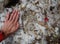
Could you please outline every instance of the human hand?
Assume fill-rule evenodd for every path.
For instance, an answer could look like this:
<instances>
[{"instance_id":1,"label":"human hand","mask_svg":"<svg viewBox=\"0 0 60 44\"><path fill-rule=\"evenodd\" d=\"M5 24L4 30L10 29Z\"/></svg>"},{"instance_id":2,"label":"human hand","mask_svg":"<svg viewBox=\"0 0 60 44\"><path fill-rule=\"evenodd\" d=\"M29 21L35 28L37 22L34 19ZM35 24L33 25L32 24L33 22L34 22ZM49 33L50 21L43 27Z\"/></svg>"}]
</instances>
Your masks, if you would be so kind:
<instances>
[{"instance_id":1,"label":"human hand","mask_svg":"<svg viewBox=\"0 0 60 44\"><path fill-rule=\"evenodd\" d=\"M9 12L6 16L6 19L2 28L2 30L6 36L7 36L13 33L18 30L19 26L19 21L18 23L19 15L19 14L17 10L15 10L10 14Z\"/></svg>"}]
</instances>

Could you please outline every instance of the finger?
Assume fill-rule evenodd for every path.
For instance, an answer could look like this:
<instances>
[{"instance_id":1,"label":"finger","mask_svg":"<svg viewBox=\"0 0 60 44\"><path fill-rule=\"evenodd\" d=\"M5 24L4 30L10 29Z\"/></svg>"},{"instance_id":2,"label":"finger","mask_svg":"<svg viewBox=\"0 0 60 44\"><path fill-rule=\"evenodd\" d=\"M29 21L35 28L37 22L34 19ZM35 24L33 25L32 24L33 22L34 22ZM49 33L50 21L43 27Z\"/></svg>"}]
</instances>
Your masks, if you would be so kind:
<instances>
[{"instance_id":1,"label":"finger","mask_svg":"<svg viewBox=\"0 0 60 44\"><path fill-rule=\"evenodd\" d=\"M17 29L21 26L19 25L21 24L17 23L16 28Z\"/></svg>"},{"instance_id":2,"label":"finger","mask_svg":"<svg viewBox=\"0 0 60 44\"><path fill-rule=\"evenodd\" d=\"M9 29L7 30L11 31L14 26L12 23L10 26L9 24Z\"/></svg>"},{"instance_id":3,"label":"finger","mask_svg":"<svg viewBox=\"0 0 60 44\"><path fill-rule=\"evenodd\" d=\"M14 24L16 24L19 18L19 14L18 12L15 20L14 19Z\"/></svg>"},{"instance_id":4,"label":"finger","mask_svg":"<svg viewBox=\"0 0 60 44\"><path fill-rule=\"evenodd\" d=\"M11 21L16 11L17 10L14 10L11 15L9 21Z\"/></svg>"},{"instance_id":5,"label":"finger","mask_svg":"<svg viewBox=\"0 0 60 44\"><path fill-rule=\"evenodd\" d=\"M16 11L13 17L12 21L13 23L16 18L18 14L18 11Z\"/></svg>"},{"instance_id":6,"label":"finger","mask_svg":"<svg viewBox=\"0 0 60 44\"><path fill-rule=\"evenodd\" d=\"M5 21L9 20L9 15L10 17L9 13L9 11L6 16L6 20Z\"/></svg>"}]
</instances>

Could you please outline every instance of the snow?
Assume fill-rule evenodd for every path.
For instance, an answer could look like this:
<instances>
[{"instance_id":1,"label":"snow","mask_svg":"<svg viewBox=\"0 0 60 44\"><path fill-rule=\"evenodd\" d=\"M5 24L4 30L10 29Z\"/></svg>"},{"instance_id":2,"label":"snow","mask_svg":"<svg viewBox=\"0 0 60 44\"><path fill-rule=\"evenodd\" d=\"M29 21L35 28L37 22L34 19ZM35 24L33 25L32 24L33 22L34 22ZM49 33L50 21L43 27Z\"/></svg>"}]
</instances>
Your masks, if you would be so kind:
<instances>
[{"instance_id":1,"label":"snow","mask_svg":"<svg viewBox=\"0 0 60 44\"><path fill-rule=\"evenodd\" d=\"M29 0L28 2L27 0L21 0L21 4L20 5L17 4L15 7L12 7L16 9L19 10L19 13L20 13L20 18L19 17L20 29L17 32L15 32L15 34L13 34L13 36L9 37L4 42L1 43L0 44L4 43L9 44L10 43L10 44L33 44L35 42L35 44L47 44L47 41L46 41L46 36L51 36L52 32L54 36L54 34L58 35L59 33L58 33L59 27L60 27L60 21L58 19L60 18L60 14L57 13L56 11L57 11L57 5L58 5L58 2L57 1L52 0L52 2L51 2L51 0L48 0L48 1L46 0L47 2L45 2L45 0ZM0 14L0 17L1 17L0 21L4 21L6 19L3 16L6 16L7 12L6 9L8 9L9 12L12 12L12 8L5 8L4 12ZM44 18L45 18L44 10L47 12L47 17L48 17L49 21L45 23L44 21ZM51 14L52 11L50 11L50 6L55 6L55 9L53 9L54 14ZM55 28L52 27L52 25L57 21L57 24L56 24L57 26L54 25L55 26ZM2 22L0 22L0 29L2 26L4 24ZM39 2L38 4L37 2ZM41 23L39 24L39 22ZM13 40L11 40L12 38ZM51 4L51 3L53 3ZM57 20L58 20L58 21ZM55 33L54 33L55 32ZM16 43L15 43L16 42Z\"/></svg>"}]
</instances>

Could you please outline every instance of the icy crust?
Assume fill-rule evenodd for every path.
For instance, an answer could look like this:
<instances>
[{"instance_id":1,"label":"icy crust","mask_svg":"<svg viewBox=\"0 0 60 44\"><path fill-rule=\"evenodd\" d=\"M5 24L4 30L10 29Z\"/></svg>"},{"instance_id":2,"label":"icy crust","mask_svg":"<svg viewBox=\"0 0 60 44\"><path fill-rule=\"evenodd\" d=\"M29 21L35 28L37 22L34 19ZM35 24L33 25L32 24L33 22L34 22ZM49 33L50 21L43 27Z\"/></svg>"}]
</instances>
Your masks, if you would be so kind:
<instances>
[{"instance_id":1,"label":"icy crust","mask_svg":"<svg viewBox=\"0 0 60 44\"><path fill-rule=\"evenodd\" d=\"M20 21L19 19L20 25L20 29L14 34L5 40L5 44L48 44L49 40L51 44L55 44L53 43L55 42L51 43L51 41L52 41L56 40L54 39L57 38L59 34L58 31L60 27L60 20L59 22L60 18L60 15L59 10L57 10L59 4L59 0L20 0L21 2L21 4L17 4L15 7L11 7L17 9L18 9L20 13ZM45 14L46 14L49 20L50 21L44 22ZM50 9L51 5L53 7L51 9L54 7L53 11L52 9L51 11ZM11 10L11 9L12 8L8 9ZM46 13L47 11L47 15ZM10 12L11 12L11 11L10 10ZM2 19L3 21L3 18ZM52 35L52 36L51 37L51 35ZM49 38L51 39L48 39ZM48 40L48 41L47 42L47 40ZM58 43L58 42L57 41L57 43Z\"/></svg>"}]
</instances>

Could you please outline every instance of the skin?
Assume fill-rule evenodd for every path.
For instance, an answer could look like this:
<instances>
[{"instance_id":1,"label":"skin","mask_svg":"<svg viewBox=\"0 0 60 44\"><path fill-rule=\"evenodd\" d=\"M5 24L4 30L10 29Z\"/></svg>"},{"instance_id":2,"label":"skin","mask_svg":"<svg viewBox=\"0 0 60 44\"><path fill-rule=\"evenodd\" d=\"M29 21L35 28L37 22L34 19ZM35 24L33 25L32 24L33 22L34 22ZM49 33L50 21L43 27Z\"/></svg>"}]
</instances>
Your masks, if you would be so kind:
<instances>
[{"instance_id":1,"label":"skin","mask_svg":"<svg viewBox=\"0 0 60 44\"><path fill-rule=\"evenodd\" d=\"M20 26L18 21L19 17L19 12L16 10L14 10L11 14L7 13L6 18L4 19L6 19L3 26L2 25L2 30L5 34L5 36L7 36L13 33L18 30L19 26Z\"/></svg>"}]
</instances>

